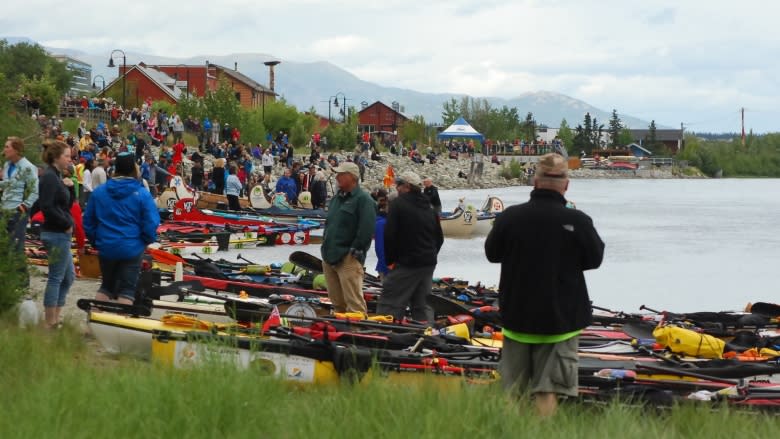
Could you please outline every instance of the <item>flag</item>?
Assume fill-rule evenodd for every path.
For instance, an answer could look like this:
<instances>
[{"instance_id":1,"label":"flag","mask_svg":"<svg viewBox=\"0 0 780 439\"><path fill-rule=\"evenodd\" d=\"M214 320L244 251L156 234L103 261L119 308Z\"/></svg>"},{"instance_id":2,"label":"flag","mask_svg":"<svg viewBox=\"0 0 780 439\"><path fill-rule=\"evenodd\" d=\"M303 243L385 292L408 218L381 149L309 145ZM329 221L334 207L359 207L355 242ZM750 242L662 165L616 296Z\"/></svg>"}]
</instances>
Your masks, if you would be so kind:
<instances>
[{"instance_id":1,"label":"flag","mask_svg":"<svg viewBox=\"0 0 780 439\"><path fill-rule=\"evenodd\" d=\"M278 327L282 324L281 320L281 316L277 306L274 305L273 309L267 320L263 324L261 332L263 334L272 328Z\"/></svg>"}]
</instances>

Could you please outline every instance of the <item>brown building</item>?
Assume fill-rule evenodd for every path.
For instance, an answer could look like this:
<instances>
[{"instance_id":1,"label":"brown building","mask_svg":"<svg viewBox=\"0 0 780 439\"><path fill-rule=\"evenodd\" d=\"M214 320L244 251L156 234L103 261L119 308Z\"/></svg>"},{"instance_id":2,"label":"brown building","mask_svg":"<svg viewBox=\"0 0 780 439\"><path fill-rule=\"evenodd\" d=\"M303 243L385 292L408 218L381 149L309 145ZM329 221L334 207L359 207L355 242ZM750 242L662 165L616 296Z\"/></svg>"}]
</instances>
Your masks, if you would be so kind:
<instances>
[{"instance_id":1,"label":"brown building","mask_svg":"<svg viewBox=\"0 0 780 439\"><path fill-rule=\"evenodd\" d=\"M269 88L260 84L237 70L237 63L234 69L229 69L225 67L213 64L209 64L210 69L213 68L217 84L224 79L230 84L234 91L236 98L241 104L241 106L248 109L261 107L267 102L272 102L276 99L277 94Z\"/></svg>"},{"instance_id":2,"label":"brown building","mask_svg":"<svg viewBox=\"0 0 780 439\"><path fill-rule=\"evenodd\" d=\"M656 129L656 141L664 145L671 153L675 154L681 150L684 145L684 134L682 130L678 129ZM648 147L647 143L648 141L650 131L647 129L630 129L631 133L635 143L643 147Z\"/></svg>"},{"instance_id":3,"label":"brown building","mask_svg":"<svg viewBox=\"0 0 780 439\"><path fill-rule=\"evenodd\" d=\"M394 110L390 106L386 105L380 101L377 101L372 104L362 109L358 114L359 121L358 128L360 132L395 135L398 130L409 119L400 112Z\"/></svg>"}]
</instances>

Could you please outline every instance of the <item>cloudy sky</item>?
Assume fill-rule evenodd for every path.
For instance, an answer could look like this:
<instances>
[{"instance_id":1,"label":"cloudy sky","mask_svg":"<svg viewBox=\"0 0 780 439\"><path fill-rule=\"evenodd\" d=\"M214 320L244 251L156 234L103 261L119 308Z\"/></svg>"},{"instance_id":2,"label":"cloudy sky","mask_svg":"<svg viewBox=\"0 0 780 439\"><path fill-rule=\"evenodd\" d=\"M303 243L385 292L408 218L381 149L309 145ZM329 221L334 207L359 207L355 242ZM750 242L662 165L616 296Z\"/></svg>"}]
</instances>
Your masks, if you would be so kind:
<instances>
[{"instance_id":1,"label":"cloudy sky","mask_svg":"<svg viewBox=\"0 0 780 439\"><path fill-rule=\"evenodd\" d=\"M138 0L127 2L70 0L65 2L29 0L5 5L0 24L3 35L28 37L47 46L79 49L91 53L107 52L118 46L132 52L181 57L248 52L269 54L283 60L306 61L327 60L370 82L428 92L453 92L481 96L511 97L526 92L548 90L566 94L607 110L615 107L620 112L672 126L685 125L696 131L739 131L739 109L745 107L746 126L759 132L780 131L780 23L780 2L744 0L629 1L623 0L511 0L386 0L382 1L332 0L234 0L171 2Z\"/></svg>"}]
</instances>

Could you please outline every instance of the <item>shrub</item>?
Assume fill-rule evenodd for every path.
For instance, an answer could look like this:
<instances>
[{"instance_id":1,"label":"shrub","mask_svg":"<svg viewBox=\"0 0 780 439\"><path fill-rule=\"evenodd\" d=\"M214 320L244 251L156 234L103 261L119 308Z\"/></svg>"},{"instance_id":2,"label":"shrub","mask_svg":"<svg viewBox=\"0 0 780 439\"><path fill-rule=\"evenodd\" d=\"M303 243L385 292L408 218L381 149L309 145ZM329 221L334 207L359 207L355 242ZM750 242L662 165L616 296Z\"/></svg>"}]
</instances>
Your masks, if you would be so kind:
<instances>
[{"instance_id":1,"label":"shrub","mask_svg":"<svg viewBox=\"0 0 780 439\"><path fill-rule=\"evenodd\" d=\"M525 173L525 169L522 164L514 159L513 159L507 163L504 163L499 173L499 175L506 179L514 179L521 178Z\"/></svg>"},{"instance_id":2,"label":"shrub","mask_svg":"<svg viewBox=\"0 0 780 439\"><path fill-rule=\"evenodd\" d=\"M27 278L24 273L27 268L26 262L24 256L16 253L13 249L6 228L8 218L7 215L0 215L0 256L0 279L2 279L2 288L0 288L0 315L5 314L16 306L23 295L28 292L27 285L24 284Z\"/></svg>"}]
</instances>

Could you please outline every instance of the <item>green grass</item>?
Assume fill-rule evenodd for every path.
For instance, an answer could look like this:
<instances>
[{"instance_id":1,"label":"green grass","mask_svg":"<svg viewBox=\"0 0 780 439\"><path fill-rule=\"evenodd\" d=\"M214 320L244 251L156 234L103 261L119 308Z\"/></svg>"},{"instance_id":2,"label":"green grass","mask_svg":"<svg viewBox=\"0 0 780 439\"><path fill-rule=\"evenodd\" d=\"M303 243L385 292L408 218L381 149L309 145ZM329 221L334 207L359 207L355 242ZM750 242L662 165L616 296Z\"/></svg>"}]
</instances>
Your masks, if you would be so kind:
<instances>
[{"instance_id":1,"label":"green grass","mask_svg":"<svg viewBox=\"0 0 780 439\"><path fill-rule=\"evenodd\" d=\"M75 138L77 138L78 128L80 119L76 118L64 118L62 123L63 131L67 131Z\"/></svg>"},{"instance_id":2,"label":"green grass","mask_svg":"<svg viewBox=\"0 0 780 439\"><path fill-rule=\"evenodd\" d=\"M427 387L413 388L391 386L378 380L369 385L297 388L274 380L218 366L186 371L170 369L139 360L95 355L80 333L71 327L57 333L23 332L9 322L0 322L0 414L0 434L4 439L44 437L84 438L89 437L261 438L358 437L397 438L417 437L500 438L594 437L601 438L753 437L773 434L780 425L779 419L772 415L731 410L712 411L702 406L682 406L662 413L614 404L603 406L577 404L564 405L553 420L537 419L525 404L509 404L496 386L467 387L444 392Z\"/></svg>"}]
</instances>

